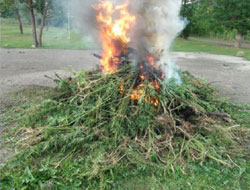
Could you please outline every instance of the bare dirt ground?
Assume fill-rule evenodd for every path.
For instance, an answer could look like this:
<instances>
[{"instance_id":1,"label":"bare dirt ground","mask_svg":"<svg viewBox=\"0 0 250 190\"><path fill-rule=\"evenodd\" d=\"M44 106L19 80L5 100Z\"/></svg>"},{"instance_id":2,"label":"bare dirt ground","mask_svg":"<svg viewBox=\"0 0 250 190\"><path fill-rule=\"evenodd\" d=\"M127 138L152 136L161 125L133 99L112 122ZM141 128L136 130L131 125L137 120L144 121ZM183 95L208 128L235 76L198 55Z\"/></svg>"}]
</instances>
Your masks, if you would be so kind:
<instances>
[{"instance_id":1,"label":"bare dirt ground","mask_svg":"<svg viewBox=\"0 0 250 190\"><path fill-rule=\"evenodd\" d=\"M11 49L0 49L0 105L6 104L6 96L4 96L7 92L14 91L31 85L48 86L53 86L53 81L43 76L46 75L53 78L56 73L62 76L67 76L69 73L66 68L71 68L77 71L94 68L98 64L98 60L92 55L93 51L59 50L53 50ZM173 57L182 70L186 70L195 76L204 78L216 88L217 88L222 95L228 97L233 101L239 103L250 103L250 61L248 61L238 57L218 55L214 55L202 53L173 53Z\"/></svg>"},{"instance_id":2,"label":"bare dirt ground","mask_svg":"<svg viewBox=\"0 0 250 190\"><path fill-rule=\"evenodd\" d=\"M19 49L0 49L0 114L4 107L11 105L13 98L12 92L22 89L37 86L53 87L53 81L45 77L45 75L54 78L56 73L61 76L69 76L70 72L65 68L71 68L77 71L88 69L95 68L99 61L92 55L93 51L59 50ZM202 53L173 53L173 57L180 68L188 71L195 76L204 78L217 89L218 89L221 95L230 98L232 102L241 103L246 103L250 104L250 62L238 57L218 55L213 55ZM7 159L9 152L7 148L1 149L0 147L0 163ZM0 133L2 133L3 128L0 120ZM4 143L0 138L0 145Z\"/></svg>"}]
</instances>

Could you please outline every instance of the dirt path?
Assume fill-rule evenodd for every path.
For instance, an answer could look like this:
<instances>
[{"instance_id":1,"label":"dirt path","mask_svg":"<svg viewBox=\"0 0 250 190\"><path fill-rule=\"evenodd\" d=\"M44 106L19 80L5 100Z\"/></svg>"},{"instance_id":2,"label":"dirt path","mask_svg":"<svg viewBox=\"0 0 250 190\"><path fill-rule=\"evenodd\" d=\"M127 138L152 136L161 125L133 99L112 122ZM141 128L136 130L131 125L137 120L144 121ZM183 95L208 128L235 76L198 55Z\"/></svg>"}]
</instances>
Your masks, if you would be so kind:
<instances>
[{"instance_id":1,"label":"dirt path","mask_svg":"<svg viewBox=\"0 0 250 190\"><path fill-rule=\"evenodd\" d=\"M178 66L179 64L182 70L186 70L190 72L194 75L206 79L214 87L219 91L221 95L229 98L236 103L245 103L250 104L250 62L242 58L231 56L218 55L214 55L202 53L175 53Z\"/></svg>"},{"instance_id":2,"label":"dirt path","mask_svg":"<svg viewBox=\"0 0 250 190\"><path fill-rule=\"evenodd\" d=\"M91 69L94 65L98 63L96 59L92 55L92 51L81 51L59 50L52 50L16 49L0 49L0 106L6 103L6 96L4 96L7 92L14 91L24 88L24 87L37 85L42 86L53 86L53 81L45 77L45 75L54 78L56 73L61 76L66 76L70 73L66 70L73 69L78 71L84 69Z\"/></svg>"},{"instance_id":3,"label":"dirt path","mask_svg":"<svg viewBox=\"0 0 250 190\"><path fill-rule=\"evenodd\" d=\"M43 76L55 77L54 73L57 73L62 76L70 75L64 68L71 68L77 71L84 69L90 69L94 67L98 64L98 60L92 56L93 51L57 50L44 50L0 49L0 102L6 102L6 96L3 100L4 95L6 92L20 89L30 85L53 86L53 82ZM207 81L212 83L214 87L218 89L223 96L229 97L232 101L240 103L250 103L250 62L238 57L218 55L213 55L202 53L173 53L174 58L182 70L187 70L196 76L205 78Z\"/></svg>"},{"instance_id":4,"label":"dirt path","mask_svg":"<svg viewBox=\"0 0 250 190\"><path fill-rule=\"evenodd\" d=\"M211 39L204 38L194 37L189 37L190 40L200 41L204 42L208 42L213 43L219 45L233 47L235 46L235 43L233 42L221 40ZM250 44L248 43L243 43L242 46L242 48L250 48Z\"/></svg>"}]
</instances>

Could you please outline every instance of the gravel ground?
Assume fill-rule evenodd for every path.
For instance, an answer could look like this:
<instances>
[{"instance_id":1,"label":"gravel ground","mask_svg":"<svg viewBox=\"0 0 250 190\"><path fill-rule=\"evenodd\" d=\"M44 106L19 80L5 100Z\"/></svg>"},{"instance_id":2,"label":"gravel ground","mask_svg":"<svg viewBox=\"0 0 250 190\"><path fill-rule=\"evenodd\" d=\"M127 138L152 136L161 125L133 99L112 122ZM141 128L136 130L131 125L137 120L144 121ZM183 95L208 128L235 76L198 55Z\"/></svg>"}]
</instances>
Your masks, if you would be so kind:
<instances>
[{"instance_id":1,"label":"gravel ground","mask_svg":"<svg viewBox=\"0 0 250 190\"><path fill-rule=\"evenodd\" d=\"M94 68L98 64L98 60L92 56L93 51L57 50L10 49L0 49L0 102L6 102L4 95L6 92L15 91L30 85L53 86L53 82L44 76L55 77L54 73L64 76L69 74L66 68L71 68L77 71L81 70ZM240 103L250 103L250 62L239 57L206 54L204 53L173 53L174 58L182 70L188 70L195 76L204 78L220 91L223 96L229 97L232 101Z\"/></svg>"},{"instance_id":2,"label":"gravel ground","mask_svg":"<svg viewBox=\"0 0 250 190\"><path fill-rule=\"evenodd\" d=\"M32 86L42 86L53 87L53 81L45 77L45 75L54 78L56 72L59 76L70 76L69 69L79 70L95 68L98 63L98 60L92 56L93 51L59 50L22 49L0 49L0 113L3 108L11 104L13 99L10 93ZM250 103L250 62L238 57L218 55L214 55L202 53L173 53L172 55L178 65L182 70L186 70L195 76L204 78L219 90L220 94L231 99L231 101L238 103ZM5 148L0 150L0 163L7 159L10 155L9 150ZM2 133L3 129L0 122L0 133ZM3 143L0 138L0 147Z\"/></svg>"}]
</instances>

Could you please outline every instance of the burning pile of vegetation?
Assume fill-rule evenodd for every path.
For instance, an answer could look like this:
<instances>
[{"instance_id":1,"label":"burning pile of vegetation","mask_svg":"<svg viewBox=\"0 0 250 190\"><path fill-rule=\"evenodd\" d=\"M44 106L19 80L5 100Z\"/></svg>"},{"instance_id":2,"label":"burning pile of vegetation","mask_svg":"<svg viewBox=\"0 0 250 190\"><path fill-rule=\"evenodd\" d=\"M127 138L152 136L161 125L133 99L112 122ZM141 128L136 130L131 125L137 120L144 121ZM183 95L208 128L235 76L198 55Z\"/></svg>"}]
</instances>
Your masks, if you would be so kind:
<instances>
[{"instance_id":1,"label":"burning pile of vegetation","mask_svg":"<svg viewBox=\"0 0 250 190\"><path fill-rule=\"evenodd\" d=\"M16 143L21 152L1 168L1 183L7 187L24 187L32 189L45 185L61 188L71 186L90 189L111 189L120 186L121 179L127 180L146 175L163 176L177 168L185 168L186 164L190 162L200 163L211 160L227 166L234 165L233 160L235 153L239 153L238 144L245 134L224 110L230 108L229 104L218 100L214 90L200 80L194 78L187 73L182 73L183 83L177 86L174 81L167 83L162 78L157 78L161 89L157 89L146 79L142 88L143 94L138 100L132 100L131 96L136 83L136 79L141 70L127 65L113 74L104 75L97 72L79 72L75 78L60 80L57 86L61 89L60 96L44 101L40 104L28 108L15 129ZM151 102L152 97L158 100L157 104ZM121 94L121 83L123 87Z\"/></svg>"},{"instance_id":2,"label":"burning pile of vegetation","mask_svg":"<svg viewBox=\"0 0 250 190\"><path fill-rule=\"evenodd\" d=\"M97 19L100 23L104 53L95 56L101 59L101 65L99 71L89 71L78 73L73 78L58 80L60 95L44 101L38 105L32 106L26 109L15 130L16 142L21 151L1 168L5 172L1 174L2 184L10 189L65 189L121 189L124 181L141 177L154 176L160 180L170 171L174 172L176 168L184 168L188 162L201 163L211 160L227 166L234 165L233 158L239 150L239 143L246 134L224 110L232 108L230 104L220 101L213 89L200 80L193 78L189 73L180 73L182 80L182 84L177 85L175 79L166 81L167 74L164 70L163 65L159 63L162 58L163 51L156 53L146 51L142 54L129 47L130 39L127 34L130 26L135 22L135 18L128 13L127 4L115 7L107 1L101 1L100 5L94 8L99 11ZM117 10L121 16L114 20L112 14Z\"/></svg>"}]
</instances>

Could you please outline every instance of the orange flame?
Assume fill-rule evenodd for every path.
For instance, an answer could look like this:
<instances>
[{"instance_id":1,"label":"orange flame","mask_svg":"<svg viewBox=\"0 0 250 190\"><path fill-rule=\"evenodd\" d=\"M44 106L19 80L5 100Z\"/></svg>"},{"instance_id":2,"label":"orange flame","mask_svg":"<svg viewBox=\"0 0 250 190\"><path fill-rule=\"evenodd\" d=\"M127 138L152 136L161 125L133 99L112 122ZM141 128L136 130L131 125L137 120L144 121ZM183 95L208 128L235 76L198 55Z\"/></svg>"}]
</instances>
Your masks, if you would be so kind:
<instances>
[{"instance_id":1,"label":"orange flame","mask_svg":"<svg viewBox=\"0 0 250 190\"><path fill-rule=\"evenodd\" d=\"M157 106L159 105L159 99L156 97L148 97L147 98L146 93L143 89L145 85L144 86L144 82L142 82L135 88L137 89L133 89L131 93L130 100L134 100L138 101L143 97L146 102L150 102L152 105ZM155 90L159 91L160 89L160 85L158 81L156 81L148 83L153 86L155 89Z\"/></svg>"},{"instance_id":2,"label":"orange flame","mask_svg":"<svg viewBox=\"0 0 250 190\"><path fill-rule=\"evenodd\" d=\"M151 56L147 56L146 58L150 65L153 67L155 66L155 62L153 57Z\"/></svg>"},{"instance_id":3,"label":"orange flame","mask_svg":"<svg viewBox=\"0 0 250 190\"><path fill-rule=\"evenodd\" d=\"M121 61L121 55L127 54L127 47L131 40L129 36L129 33L135 24L136 22L136 17L130 14L128 10L129 0L125 3L118 6L114 6L111 1L105 0L100 0L100 3L95 7L97 14L96 18L100 28L100 38L102 42L102 49L103 49L101 62L100 62L103 73L107 74L111 74L116 72L118 68ZM136 86L131 92L130 99L138 101L142 98L147 102L149 102L157 107L159 105L159 101L157 97L150 97L146 95L148 89L145 89L145 81L150 79L150 75L146 72L146 68L143 63L138 67L142 70L139 76L139 82ZM155 61L153 56L146 57L146 62L151 68L156 69ZM158 81L152 81L148 83L155 88L156 92L160 90L160 85ZM120 89L120 93L124 95L124 84L121 84Z\"/></svg>"},{"instance_id":4,"label":"orange flame","mask_svg":"<svg viewBox=\"0 0 250 190\"><path fill-rule=\"evenodd\" d=\"M131 29L136 21L136 17L130 14L128 10L128 2L118 6L114 6L111 2L102 0L100 2L95 8L98 12L97 17L96 15L97 20L100 25L100 29L101 33L100 36L102 43L102 47L103 49L101 63L103 73L113 73L117 70L120 60L119 56L121 55L122 51L125 51L127 45L131 40L128 34Z\"/></svg>"},{"instance_id":5,"label":"orange flame","mask_svg":"<svg viewBox=\"0 0 250 190\"><path fill-rule=\"evenodd\" d=\"M132 92L130 98L130 100L135 100L139 101L143 96L146 102L149 102L154 105L157 106L159 105L159 101L157 97L146 97L146 93L143 89L145 86L145 80L149 79L149 77L147 73L143 72L139 75L139 78L141 81ZM152 86L153 86L156 91L159 91L161 88L159 82L159 81L154 80L156 81L152 81L148 83ZM153 57L151 56L147 56L146 59L152 68L155 68L155 61ZM143 71L144 67L143 65L142 65L139 66Z\"/></svg>"}]
</instances>

